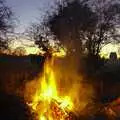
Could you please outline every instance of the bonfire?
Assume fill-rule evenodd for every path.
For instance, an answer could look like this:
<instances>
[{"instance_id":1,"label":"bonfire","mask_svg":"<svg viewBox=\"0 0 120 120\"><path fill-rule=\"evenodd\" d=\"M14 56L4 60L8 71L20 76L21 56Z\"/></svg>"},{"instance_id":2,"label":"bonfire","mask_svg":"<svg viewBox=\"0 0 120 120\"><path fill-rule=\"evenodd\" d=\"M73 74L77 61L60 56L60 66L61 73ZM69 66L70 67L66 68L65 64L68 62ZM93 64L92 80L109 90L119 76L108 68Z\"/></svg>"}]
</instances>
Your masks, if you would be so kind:
<instances>
[{"instance_id":1,"label":"bonfire","mask_svg":"<svg viewBox=\"0 0 120 120\"><path fill-rule=\"evenodd\" d=\"M73 107L74 107L73 102L70 96L59 96L57 86L57 82L56 80L54 71L52 65L53 67L53 59L51 58L49 59L47 59L44 65L44 71L42 76L43 77L39 79L40 82L40 86L38 87L31 103L29 104L34 112L37 114L37 119L40 120L70 120L72 119L72 115ZM59 54L55 54L53 55L57 55ZM62 54L63 56L63 53ZM59 55L60 57L60 54Z\"/></svg>"}]
</instances>

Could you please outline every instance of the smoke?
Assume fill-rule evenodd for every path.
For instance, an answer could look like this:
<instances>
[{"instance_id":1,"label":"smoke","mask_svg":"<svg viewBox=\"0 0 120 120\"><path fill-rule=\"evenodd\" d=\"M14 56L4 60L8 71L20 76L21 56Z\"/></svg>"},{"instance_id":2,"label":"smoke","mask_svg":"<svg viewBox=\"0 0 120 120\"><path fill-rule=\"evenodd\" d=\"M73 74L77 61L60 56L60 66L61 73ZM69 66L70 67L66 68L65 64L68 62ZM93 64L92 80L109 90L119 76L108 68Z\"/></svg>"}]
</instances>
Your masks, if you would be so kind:
<instances>
[{"instance_id":1,"label":"smoke","mask_svg":"<svg viewBox=\"0 0 120 120\"><path fill-rule=\"evenodd\" d=\"M75 107L74 111L78 113L79 114L82 112L80 111L84 111L85 107L92 102L92 98L94 97L94 90L92 85L86 82L85 81L82 74L79 72L80 66L80 61L79 57L75 56L74 57L72 56L73 57L68 57L61 59L55 59L54 66L54 71L56 76L58 88L60 92L60 94L65 95L71 96L72 99Z\"/></svg>"}]
</instances>

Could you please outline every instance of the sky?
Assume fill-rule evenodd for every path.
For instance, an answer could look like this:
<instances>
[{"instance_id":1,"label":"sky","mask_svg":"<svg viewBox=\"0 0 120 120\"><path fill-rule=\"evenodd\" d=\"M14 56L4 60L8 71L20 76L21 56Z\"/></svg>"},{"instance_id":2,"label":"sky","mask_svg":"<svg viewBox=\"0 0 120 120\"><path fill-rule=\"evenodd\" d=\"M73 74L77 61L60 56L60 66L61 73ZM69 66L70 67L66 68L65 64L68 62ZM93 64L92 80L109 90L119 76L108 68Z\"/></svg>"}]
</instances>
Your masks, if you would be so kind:
<instances>
[{"instance_id":1,"label":"sky","mask_svg":"<svg viewBox=\"0 0 120 120\"><path fill-rule=\"evenodd\" d=\"M18 20L16 31L17 32L22 32L25 30L25 26L26 28L29 24L38 20L38 18L41 18L42 20L42 17L45 13L45 11L49 10L53 4L54 3L53 1L55 0L6 0L6 4L10 7L11 7L12 11L14 12L15 16Z\"/></svg>"},{"instance_id":2,"label":"sky","mask_svg":"<svg viewBox=\"0 0 120 120\"><path fill-rule=\"evenodd\" d=\"M25 29L31 24L29 23L33 23L38 21L38 19L41 19L42 20L44 14L45 16L46 11L50 11L52 6L54 5L54 0L4 0L6 1L6 5L10 7L12 10L16 19L17 19L17 26L15 30L15 33L24 33ZM28 43L34 44L27 40L22 37L19 37L18 35L18 39L13 40L14 44L10 44L11 48L14 49L17 47L24 47L24 45L21 43L30 44ZM26 50L28 53L32 53L32 54L36 52L39 49L36 47L27 47L26 45Z\"/></svg>"}]
</instances>

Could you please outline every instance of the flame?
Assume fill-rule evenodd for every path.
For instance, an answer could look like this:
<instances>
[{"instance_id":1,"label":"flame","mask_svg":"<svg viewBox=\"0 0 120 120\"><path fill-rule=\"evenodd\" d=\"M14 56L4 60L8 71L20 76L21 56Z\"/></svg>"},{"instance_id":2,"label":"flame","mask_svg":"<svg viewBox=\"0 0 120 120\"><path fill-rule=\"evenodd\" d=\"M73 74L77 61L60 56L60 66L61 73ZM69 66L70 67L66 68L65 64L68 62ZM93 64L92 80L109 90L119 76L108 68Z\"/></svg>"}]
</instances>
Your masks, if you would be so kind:
<instances>
[{"instance_id":1,"label":"flame","mask_svg":"<svg viewBox=\"0 0 120 120\"><path fill-rule=\"evenodd\" d=\"M38 116L38 120L66 120L71 120L70 118L69 111L72 111L73 109L73 103L70 96L59 96L58 89L57 91L57 86L56 82L57 82L55 78L55 74L52 68L53 68L52 65L53 62L46 61L44 68L44 72L42 78L38 80L41 82L39 88L38 87L36 93L33 97L32 103L30 104L29 104L32 108L37 114Z\"/></svg>"}]
</instances>

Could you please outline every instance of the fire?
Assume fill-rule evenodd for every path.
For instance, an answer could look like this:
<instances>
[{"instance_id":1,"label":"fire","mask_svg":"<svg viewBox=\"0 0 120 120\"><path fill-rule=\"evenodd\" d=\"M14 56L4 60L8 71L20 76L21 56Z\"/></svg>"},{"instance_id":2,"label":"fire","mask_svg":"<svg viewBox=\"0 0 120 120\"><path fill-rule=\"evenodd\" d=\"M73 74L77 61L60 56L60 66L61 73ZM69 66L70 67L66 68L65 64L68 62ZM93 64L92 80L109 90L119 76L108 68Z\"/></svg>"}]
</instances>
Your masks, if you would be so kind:
<instances>
[{"instance_id":1,"label":"fire","mask_svg":"<svg viewBox=\"0 0 120 120\"><path fill-rule=\"evenodd\" d=\"M36 112L38 116L38 120L71 120L70 110L71 111L72 111L74 106L73 103L73 102L70 96L59 96L59 93L57 87L57 82L55 78L55 74L53 70L52 63L54 62L47 60L44 66L44 71L43 75L41 79L39 79L40 83L40 85L35 94L33 97L32 103L30 104L29 104L32 108L34 112Z\"/></svg>"}]
</instances>

